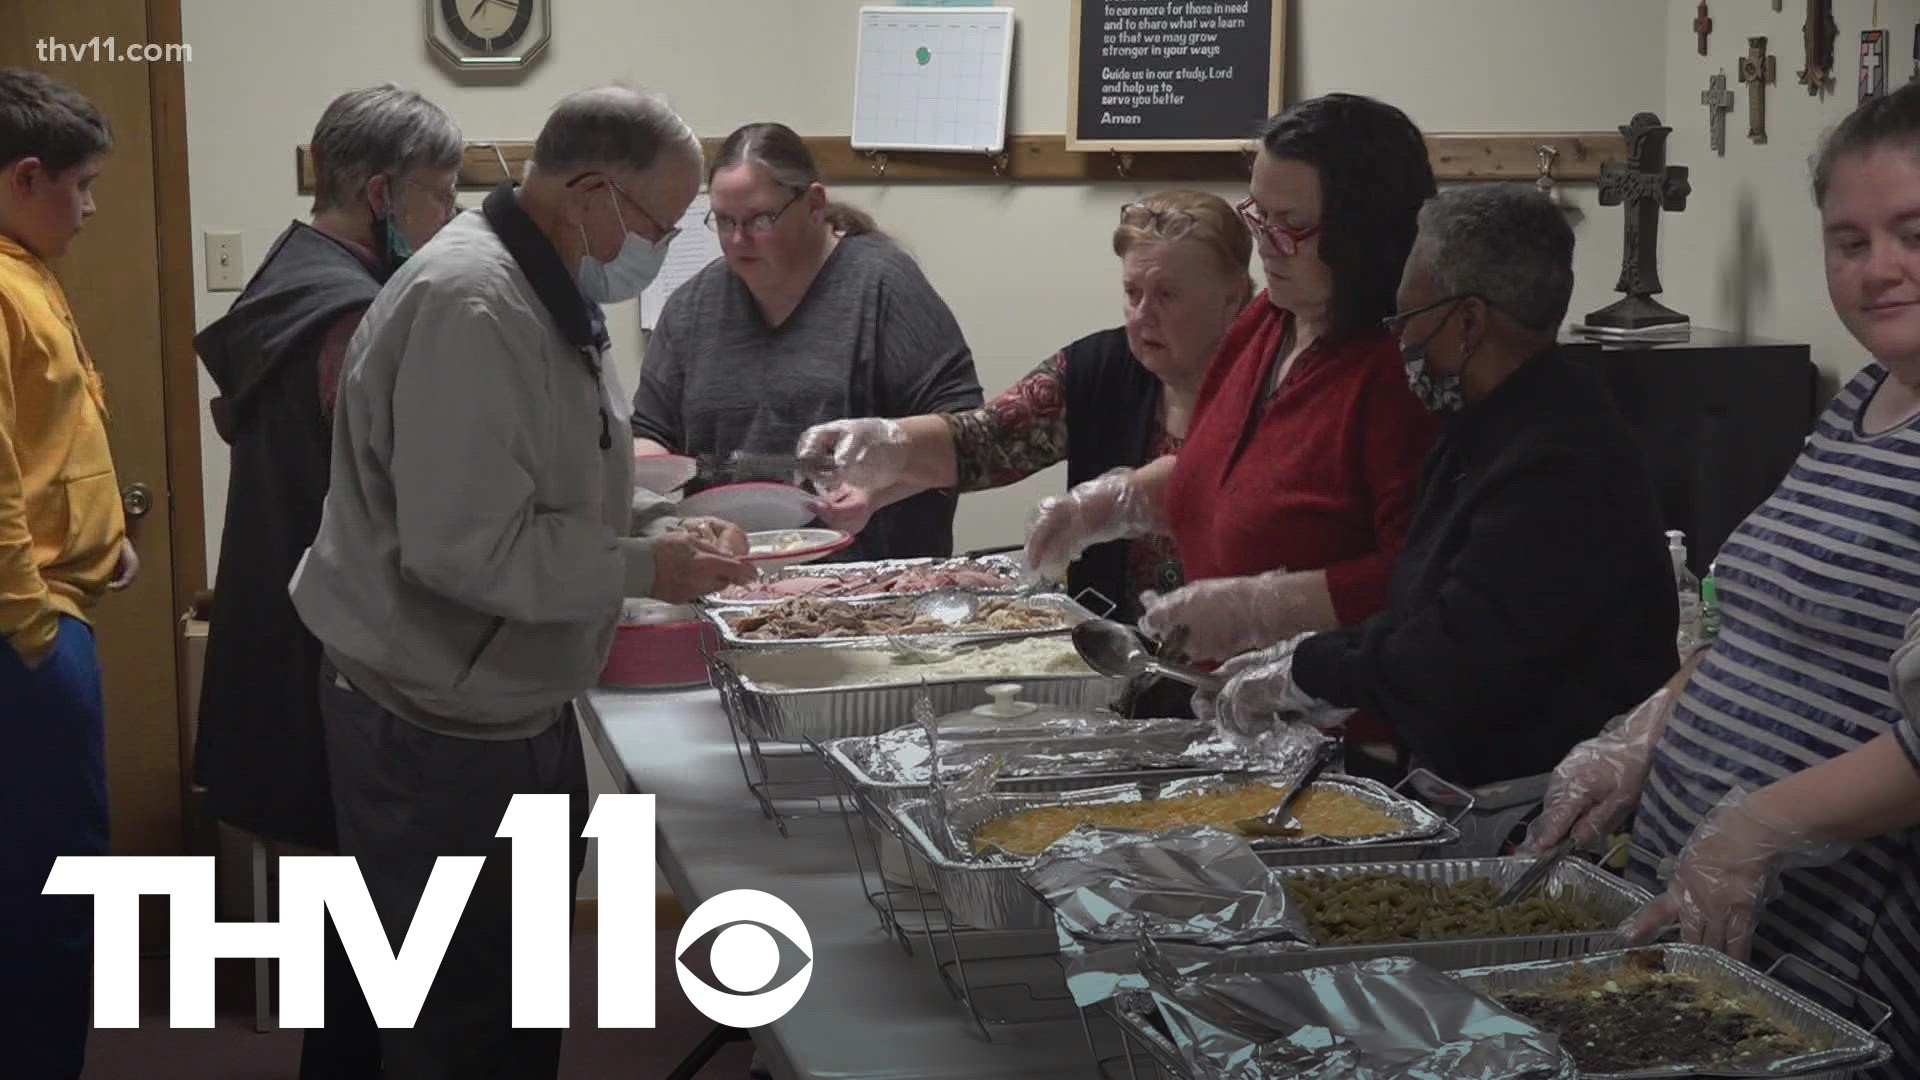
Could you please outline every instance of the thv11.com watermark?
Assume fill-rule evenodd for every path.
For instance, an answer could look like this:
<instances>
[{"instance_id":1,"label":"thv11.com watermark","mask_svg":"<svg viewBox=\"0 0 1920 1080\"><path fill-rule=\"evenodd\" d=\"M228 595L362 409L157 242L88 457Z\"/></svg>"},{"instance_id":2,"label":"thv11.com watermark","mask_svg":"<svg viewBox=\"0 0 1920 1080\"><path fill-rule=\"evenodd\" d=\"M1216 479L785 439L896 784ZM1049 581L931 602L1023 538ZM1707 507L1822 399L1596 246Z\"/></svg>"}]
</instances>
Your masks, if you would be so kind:
<instances>
[{"instance_id":1,"label":"thv11.com watermark","mask_svg":"<svg viewBox=\"0 0 1920 1080\"><path fill-rule=\"evenodd\" d=\"M41 38L36 41L38 60L42 63L133 63L192 62L192 45L183 43L164 44L133 42L122 45L115 36L96 36L87 39L68 41L52 38Z\"/></svg>"},{"instance_id":2,"label":"thv11.com watermark","mask_svg":"<svg viewBox=\"0 0 1920 1080\"><path fill-rule=\"evenodd\" d=\"M330 916L376 1023L388 1028L414 1026L485 860L477 855L438 858L404 937L393 948L354 857L286 856L280 860L279 922L219 922L214 919L215 866L209 856L61 856L42 891L93 896L95 1027L138 1027L139 899L146 894L170 898L170 1027L213 1027L215 960L222 957L278 958L282 1024L288 1028L324 1027L322 944L325 918ZM675 940L675 968L688 1001L716 1023L743 1029L773 1023L797 1005L809 984L813 963L812 940L799 915L786 902L764 892L741 889L713 895L691 912ZM511 982L513 1027L566 1028L570 1019L570 802L565 794L514 795L496 835L511 840ZM656 834L653 795L608 794L597 799L583 834L599 840L598 1021L602 1028L652 1028L656 1019L654 865ZM723 985L713 987L687 963L690 955Z\"/></svg>"}]
</instances>

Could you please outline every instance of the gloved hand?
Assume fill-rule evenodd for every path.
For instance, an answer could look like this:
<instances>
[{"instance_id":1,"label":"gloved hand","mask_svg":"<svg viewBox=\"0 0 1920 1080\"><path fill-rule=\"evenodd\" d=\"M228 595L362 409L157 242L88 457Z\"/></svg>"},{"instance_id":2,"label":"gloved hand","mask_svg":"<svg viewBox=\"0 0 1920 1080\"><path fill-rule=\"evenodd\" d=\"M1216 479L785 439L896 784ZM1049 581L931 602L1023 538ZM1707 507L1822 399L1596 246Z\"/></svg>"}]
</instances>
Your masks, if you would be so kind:
<instances>
[{"instance_id":1,"label":"gloved hand","mask_svg":"<svg viewBox=\"0 0 1920 1080\"><path fill-rule=\"evenodd\" d=\"M1262 650L1234 657L1213 673L1226 681L1217 696L1198 693L1193 700L1197 718L1213 723L1223 734L1237 738L1254 738L1282 723L1305 723L1321 729L1337 727L1355 710L1331 705L1307 694L1293 681L1292 670L1296 649L1312 634L1301 634Z\"/></svg>"},{"instance_id":2,"label":"gloved hand","mask_svg":"<svg viewBox=\"0 0 1920 1080\"><path fill-rule=\"evenodd\" d=\"M907 469L911 454L911 438L901 424L889 419L865 418L839 420L809 427L799 438L795 453L802 458L831 459L833 469L809 477L824 487L853 486L874 490L887 487L901 479Z\"/></svg>"},{"instance_id":3,"label":"gloved hand","mask_svg":"<svg viewBox=\"0 0 1920 1080\"><path fill-rule=\"evenodd\" d=\"M1667 927L1678 924L1683 941L1722 950L1737 959L1746 959L1761 909L1778 891L1777 875L1781 870L1827 864L1841 857L1847 848L1756 808L1747 792L1734 788L1690 837L1668 878L1667 890L1620 928L1634 946L1647 943Z\"/></svg>"},{"instance_id":4,"label":"gloved hand","mask_svg":"<svg viewBox=\"0 0 1920 1080\"><path fill-rule=\"evenodd\" d=\"M1626 821L1638 803L1650 771L1654 751L1664 733L1677 696L1674 691L1664 686L1632 711L1616 718L1598 735L1575 746L1552 772L1542 814L1529 826L1527 837L1519 849L1521 854L1541 854L1571 835L1577 845L1590 850L1604 849L1610 836Z\"/></svg>"},{"instance_id":5,"label":"gloved hand","mask_svg":"<svg viewBox=\"0 0 1920 1080\"><path fill-rule=\"evenodd\" d=\"M1139 621L1140 629L1150 637L1163 641L1177 626L1189 629L1183 652L1194 661L1217 661L1266 646L1299 632L1304 616L1298 581L1283 568L1259 575L1215 579L1193 583L1163 596L1148 592L1141 599L1146 612Z\"/></svg>"},{"instance_id":6,"label":"gloved hand","mask_svg":"<svg viewBox=\"0 0 1920 1080\"><path fill-rule=\"evenodd\" d=\"M1068 566L1085 550L1100 543L1159 533L1164 529L1164 511L1146 491L1133 482L1134 470L1121 468L1076 486L1064 495L1044 498L1029 517L1025 558L1029 573L1050 580L1064 579Z\"/></svg>"}]
</instances>

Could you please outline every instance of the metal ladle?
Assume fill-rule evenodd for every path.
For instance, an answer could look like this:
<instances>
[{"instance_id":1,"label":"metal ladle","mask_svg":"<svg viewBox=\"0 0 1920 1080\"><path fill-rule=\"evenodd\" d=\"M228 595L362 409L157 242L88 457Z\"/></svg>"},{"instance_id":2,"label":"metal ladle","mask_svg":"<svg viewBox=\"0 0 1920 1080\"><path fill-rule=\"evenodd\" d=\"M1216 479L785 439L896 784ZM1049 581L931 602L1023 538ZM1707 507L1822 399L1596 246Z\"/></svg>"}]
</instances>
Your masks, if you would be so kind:
<instances>
[{"instance_id":1,"label":"metal ladle","mask_svg":"<svg viewBox=\"0 0 1920 1080\"><path fill-rule=\"evenodd\" d=\"M1072 631L1072 641L1081 658L1099 674L1133 680L1149 675L1164 677L1210 693L1217 693L1224 687L1224 679L1181 665L1162 663L1151 655L1135 631L1124 625L1107 619L1091 619L1078 624Z\"/></svg>"}]
</instances>

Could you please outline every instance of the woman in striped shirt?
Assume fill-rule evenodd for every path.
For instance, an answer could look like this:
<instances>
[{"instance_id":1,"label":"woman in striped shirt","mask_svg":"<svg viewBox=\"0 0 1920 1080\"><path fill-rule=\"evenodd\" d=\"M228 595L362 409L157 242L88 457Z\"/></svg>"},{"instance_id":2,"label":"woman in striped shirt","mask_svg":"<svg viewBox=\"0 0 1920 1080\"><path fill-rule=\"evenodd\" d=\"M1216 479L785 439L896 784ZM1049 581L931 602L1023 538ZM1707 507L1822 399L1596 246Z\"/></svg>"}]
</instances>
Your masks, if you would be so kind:
<instances>
[{"instance_id":1,"label":"woman in striped shirt","mask_svg":"<svg viewBox=\"0 0 1920 1080\"><path fill-rule=\"evenodd\" d=\"M1884 1031L1898 1058L1884 1075L1912 1076L1920 1058L1920 730L1896 700L1887 674L1909 616L1920 606L1920 84L1864 104L1828 137L1813 184L1822 215L1829 292L1838 316L1873 357L1828 407L1802 455L1780 487L1730 538L1718 558L1723 630L1655 698L1562 762L1531 843L1538 848L1569 834L1593 843L1635 809L1632 877L1666 891L1632 927L1642 939L1677 921L1683 935L1768 964L1789 953L1894 1006L1894 1018ZM1861 1011L1815 984L1800 987L1860 1020Z\"/></svg>"}]
</instances>

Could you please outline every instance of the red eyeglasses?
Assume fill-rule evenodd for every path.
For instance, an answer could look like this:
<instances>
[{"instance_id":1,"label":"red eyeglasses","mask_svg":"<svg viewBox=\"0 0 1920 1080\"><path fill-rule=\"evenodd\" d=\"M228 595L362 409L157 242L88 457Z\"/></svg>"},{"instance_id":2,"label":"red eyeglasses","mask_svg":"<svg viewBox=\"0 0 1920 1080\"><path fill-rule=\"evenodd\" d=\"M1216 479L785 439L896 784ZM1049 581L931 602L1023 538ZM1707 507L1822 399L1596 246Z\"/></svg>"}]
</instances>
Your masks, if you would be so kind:
<instances>
[{"instance_id":1,"label":"red eyeglasses","mask_svg":"<svg viewBox=\"0 0 1920 1080\"><path fill-rule=\"evenodd\" d=\"M1290 257L1296 255L1303 244L1320 233L1323 226L1318 224L1301 229L1291 229L1268 222L1250 195L1235 206L1236 211L1252 232L1265 239L1268 245L1282 255Z\"/></svg>"}]
</instances>

